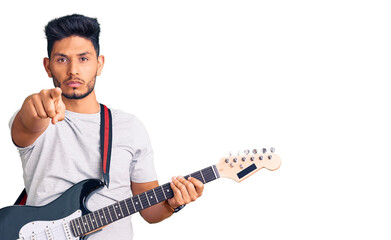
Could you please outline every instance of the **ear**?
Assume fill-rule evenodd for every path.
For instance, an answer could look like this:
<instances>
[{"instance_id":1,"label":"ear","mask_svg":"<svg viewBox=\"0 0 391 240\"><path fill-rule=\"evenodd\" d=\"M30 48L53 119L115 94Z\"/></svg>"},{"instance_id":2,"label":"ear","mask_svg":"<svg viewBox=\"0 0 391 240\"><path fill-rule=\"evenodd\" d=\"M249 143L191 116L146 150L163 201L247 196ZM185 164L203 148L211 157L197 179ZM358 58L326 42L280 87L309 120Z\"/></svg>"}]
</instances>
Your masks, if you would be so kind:
<instances>
[{"instance_id":1,"label":"ear","mask_svg":"<svg viewBox=\"0 0 391 240\"><path fill-rule=\"evenodd\" d=\"M100 76L104 65L105 59L103 55L99 55L101 56L98 56L98 63L97 76Z\"/></svg>"},{"instance_id":2,"label":"ear","mask_svg":"<svg viewBox=\"0 0 391 240\"><path fill-rule=\"evenodd\" d=\"M47 72L49 78L52 78L52 74L50 68L50 59L46 57L43 59L43 61L44 67L46 72Z\"/></svg>"}]
</instances>

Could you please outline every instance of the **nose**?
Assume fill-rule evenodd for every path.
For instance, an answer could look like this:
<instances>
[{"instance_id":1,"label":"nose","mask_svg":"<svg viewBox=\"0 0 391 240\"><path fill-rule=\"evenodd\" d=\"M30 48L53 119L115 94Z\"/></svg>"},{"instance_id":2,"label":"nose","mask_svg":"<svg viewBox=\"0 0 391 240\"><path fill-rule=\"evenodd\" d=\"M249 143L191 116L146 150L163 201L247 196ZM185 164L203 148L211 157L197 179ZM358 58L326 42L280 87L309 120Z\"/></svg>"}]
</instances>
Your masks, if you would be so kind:
<instances>
[{"instance_id":1,"label":"nose","mask_svg":"<svg viewBox=\"0 0 391 240\"><path fill-rule=\"evenodd\" d=\"M72 76L72 75L74 76L79 74L78 66L77 61L71 61L68 66L68 75Z\"/></svg>"}]
</instances>

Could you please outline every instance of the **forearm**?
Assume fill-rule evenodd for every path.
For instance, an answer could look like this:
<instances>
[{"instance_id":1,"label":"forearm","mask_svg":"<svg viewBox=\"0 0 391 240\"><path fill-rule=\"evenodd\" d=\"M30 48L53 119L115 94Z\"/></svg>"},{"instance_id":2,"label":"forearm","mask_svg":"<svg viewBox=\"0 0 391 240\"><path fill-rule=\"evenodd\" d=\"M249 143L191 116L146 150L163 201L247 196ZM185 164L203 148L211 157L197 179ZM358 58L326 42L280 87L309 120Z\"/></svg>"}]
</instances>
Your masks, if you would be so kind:
<instances>
[{"instance_id":1,"label":"forearm","mask_svg":"<svg viewBox=\"0 0 391 240\"><path fill-rule=\"evenodd\" d=\"M36 115L34 115L30 109L27 108L30 106L22 106L22 107L15 117L14 123L16 127L22 128L25 132L32 133L43 132L48 126L50 122L50 119L46 118L42 119L40 118Z\"/></svg>"},{"instance_id":2,"label":"forearm","mask_svg":"<svg viewBox=\"0 0 391 240\"><path fill-rule=\"evenodd\" d=\"M25 147L31 145L46 129L49 125L50 121L49 119L35 119L29 116L25 112L24 115L21 109L16 115L11 128L11 132L12 138L15 144L21 147Z\"/></svg>"},{"instance_id":3,"label":"forearm","mask_svg":"<svg viewBox=\"0 0 391 240\"><path fill-rule=\"evenodd\" d=\"M64 119L65 115L65 107L61 97L61 89L55 88L56 89L43 90L39 93L33 94L26 98L20 110L15 117L12 127L11 134L12 132L12 138L15 144L21 147L25 147L30 145L46 130L50 123L51 120L53 124Z\"/></svg>"},{"instance_id":4,"label":"forearm","mask_svg":"<svg viewBox=\"0 0 391 240\"><path fill-rule=\"evenodd\" d=\"M156 223L161 221L171 216L176 208L182 205L184 205L196 200L196 199L202 195L203 185L200 181L195 178L189 177L188 180L181 176L177 177L173 177L170 185L175 196L163 202L143 210L140 213L145 220L150 223ZM151 181L153 182L139 183L131 182L132 192L134 196L154 188L158 186L158 181Z\"/></svg>"},{"instance_id":5,"label":"forearm","mask_svg":"<svg viewBox=\"0 0 391 240\"><path fill-rule=\"evenodd\" d=\"M143 210L140 213L143 218L149 223L156 223L160 222L169 217L173 214L174 209L170 207L167 201L165 201L158 204Z\"/></svg>"}]
</instances>

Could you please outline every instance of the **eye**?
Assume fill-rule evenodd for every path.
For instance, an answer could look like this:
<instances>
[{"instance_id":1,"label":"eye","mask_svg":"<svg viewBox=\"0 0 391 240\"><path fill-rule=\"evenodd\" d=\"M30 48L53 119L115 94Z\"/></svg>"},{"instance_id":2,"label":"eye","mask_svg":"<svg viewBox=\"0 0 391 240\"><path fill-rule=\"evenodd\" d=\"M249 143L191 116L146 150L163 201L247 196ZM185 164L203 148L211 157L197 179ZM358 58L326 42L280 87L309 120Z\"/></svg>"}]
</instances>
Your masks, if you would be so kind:
<instances>
[{"instance_id":1,"label":"eye","mask_svg":"<svg viewBox=\"0 0 391 240\"><path fill-rule=\"evenodd\" d=\"M88 58L86 57L82 57L79 59L83 62L88 61Z\"/></svg>"},{"instance_id":2,"label":"eye","mask_svg":"<svg viewBox=\"0 0 391 240\"><path fill-rule=\"evenodd\" d=\"M57 59L57 62L62 63L64 63L68 61L68 59L66 58L61 58Z\"/></svg>"}]
</instances>

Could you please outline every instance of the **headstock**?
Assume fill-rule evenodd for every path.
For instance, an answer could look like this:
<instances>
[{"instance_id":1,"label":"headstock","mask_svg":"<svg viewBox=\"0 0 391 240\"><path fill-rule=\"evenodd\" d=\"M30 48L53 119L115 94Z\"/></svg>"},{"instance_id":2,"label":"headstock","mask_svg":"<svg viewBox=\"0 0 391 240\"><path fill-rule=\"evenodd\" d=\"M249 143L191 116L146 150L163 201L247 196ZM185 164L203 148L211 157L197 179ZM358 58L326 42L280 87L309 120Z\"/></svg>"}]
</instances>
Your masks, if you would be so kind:
<instances>
[{"instance_id":1,"label":"headstock","mask_svg":"<svg viewBox=\"0 0 391 240\"><path fill-rule=\"evenodd\" d=\"M216 166L218 171L219 171L220 177L225 177L230 178L238 182L240 182L252 175L254 173L263 168L270 170L275 170L279 168L281 163L281 159L275 152L274 148L271 148L269 152L264 147L260 153L255 149L254 149L251 154L249 150L245 150L243 155L237 154L239 155L234 156L231 154L227 157L223 157Z\"/></svg>"}]
</instances>

